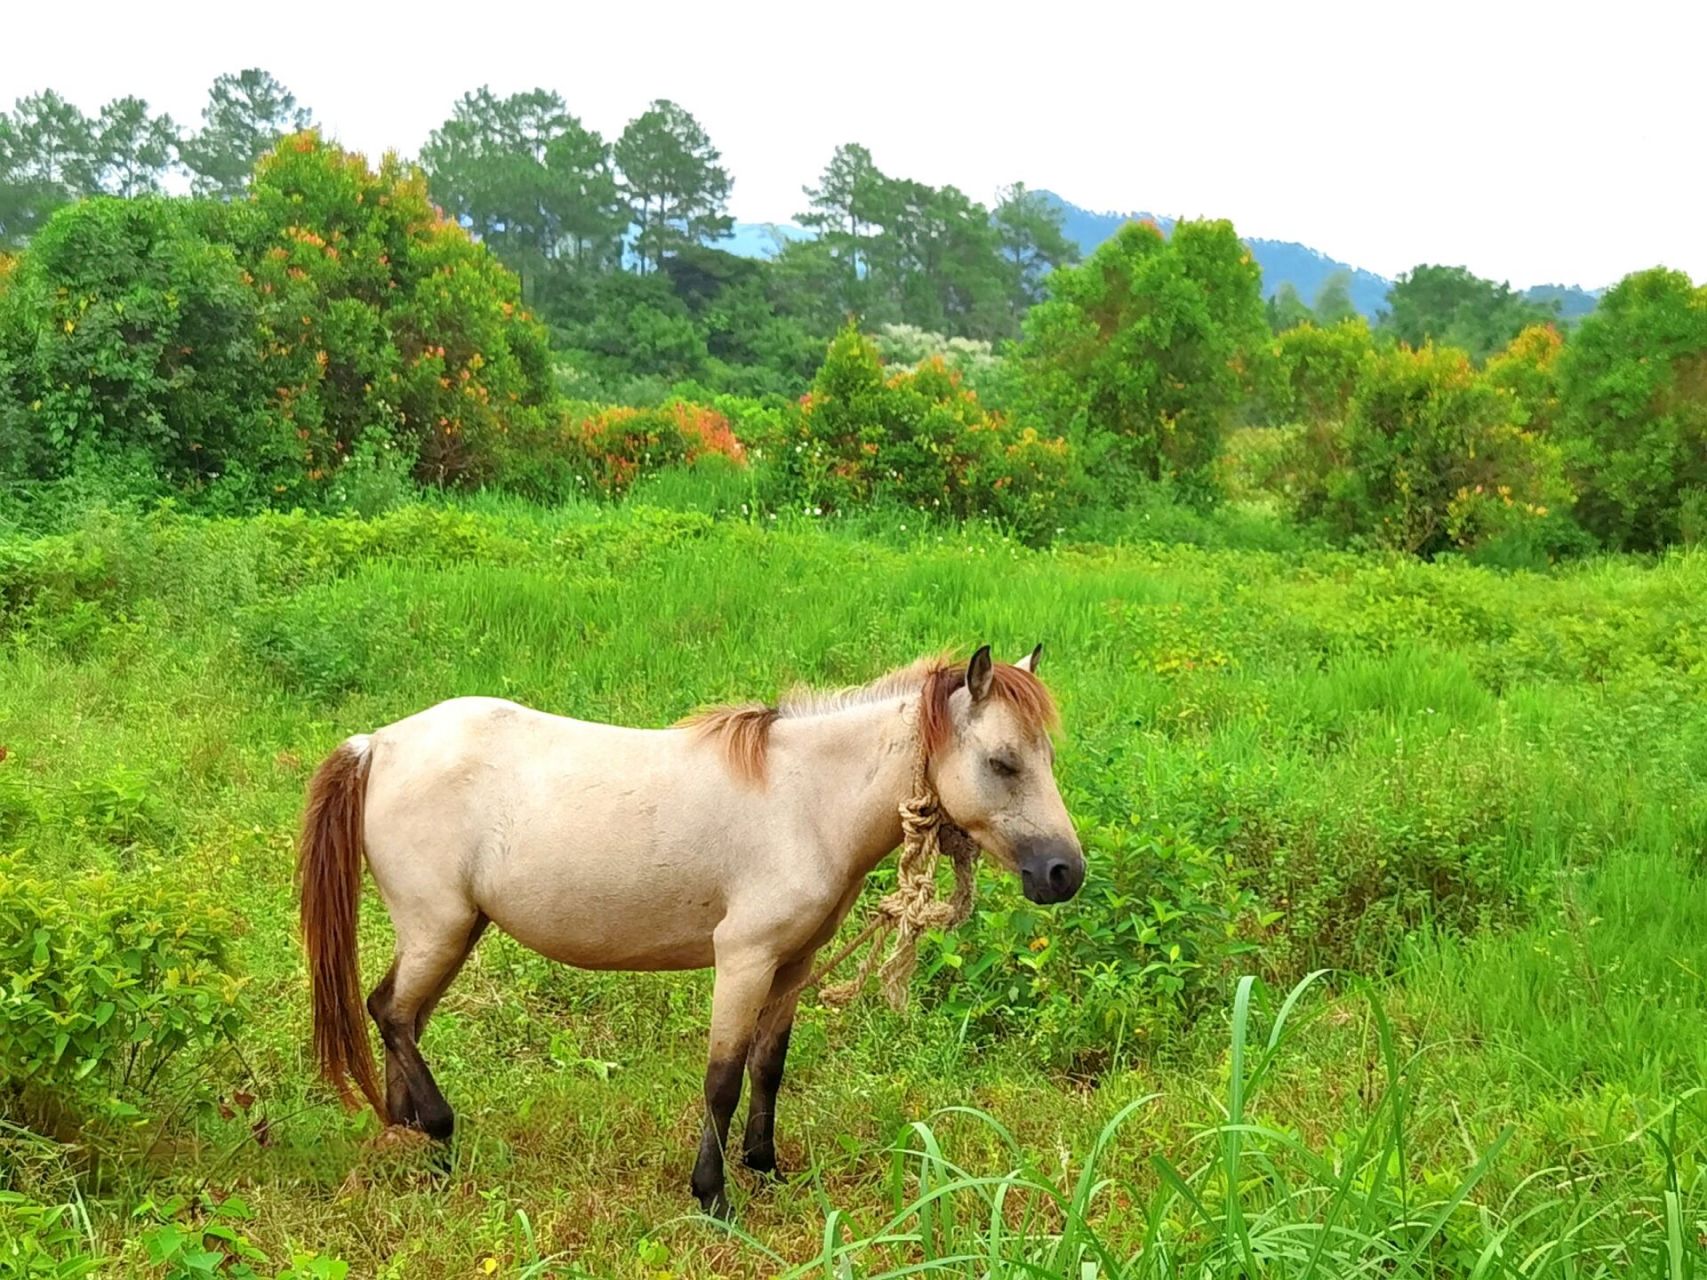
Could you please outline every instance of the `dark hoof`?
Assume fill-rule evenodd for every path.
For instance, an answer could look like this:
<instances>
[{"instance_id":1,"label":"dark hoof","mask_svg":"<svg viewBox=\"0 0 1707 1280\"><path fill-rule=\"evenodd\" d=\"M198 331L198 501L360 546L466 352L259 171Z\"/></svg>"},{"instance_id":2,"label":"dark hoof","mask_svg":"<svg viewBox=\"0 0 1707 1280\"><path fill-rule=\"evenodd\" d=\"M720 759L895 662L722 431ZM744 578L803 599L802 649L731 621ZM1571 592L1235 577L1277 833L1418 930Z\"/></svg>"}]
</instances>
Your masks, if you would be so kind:
<instances>
[{"instance_id":1,"label":"dark hoof","mask_svg":"<svg viewBox=\"0 0 1707 1280\"><path fill-rule=\"evenodd\" d=\"M774 1149L744 1152L743 1162L747 1168L768 1181L779 1180L782 1176L777 1161Z\"/></svg>"},{"instance_id":2,"label":"dark hoof","mask_svg":"<svg viewBox=\"0 0 1707 1280\"><path fill-rule=\"evenodd\" d=\"M730 1205L724 1188L720 1188L714 1190L696 1193L702 1212L709 1216L727 1221L730 1215Z\"/></svg>"},{"instance_id":3,"label":"dark hoof","mask_svg":"<svg viewBox=\"0 0 1707 1280\"><path fill-rule=\"evenodd\" d=\"M419 1110L417 1118L419 1126L428 1136L440 1142L448 1142L452 1136L454 1125L454 1114L449 1107L426 1107Z\"/></svg>"}]
</instances>

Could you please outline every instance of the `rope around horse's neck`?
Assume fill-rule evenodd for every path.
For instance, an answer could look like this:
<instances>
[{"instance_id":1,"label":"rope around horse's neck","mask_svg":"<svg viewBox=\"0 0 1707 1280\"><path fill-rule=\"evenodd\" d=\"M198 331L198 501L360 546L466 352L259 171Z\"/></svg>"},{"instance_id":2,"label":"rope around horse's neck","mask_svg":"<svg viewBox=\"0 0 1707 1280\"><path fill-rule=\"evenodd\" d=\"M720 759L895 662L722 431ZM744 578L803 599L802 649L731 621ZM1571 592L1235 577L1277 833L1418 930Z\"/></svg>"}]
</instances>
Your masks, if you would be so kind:
<instances>
[{"instance_id":1,"label":"rope around horse's neck","mask_svg":"<svg viewBox=\"0 0 1707 1280\"><path fill-rule=\"evenodd\" d=\"M892 1008L902 1011L907 1003L909 981L916 967L919 938L928 929L953 929L970 917L973 904L978 847L968 834L949 820L928 777L928 746L921 735L913 773L911 794L899 807L903 834L896 889L881 899L865 929L813 973L803 986L815 986L867 940L872 942L853 979L820 989L822 1002L837 1009L853 1001L865 987L874 970L881 974L884 992ZM947 855L954 868L954 888L948 900L939 899L936 873L939 857ZM896 934L887 959L879 966L882 934Z\"/></svg>"}]
</instances>

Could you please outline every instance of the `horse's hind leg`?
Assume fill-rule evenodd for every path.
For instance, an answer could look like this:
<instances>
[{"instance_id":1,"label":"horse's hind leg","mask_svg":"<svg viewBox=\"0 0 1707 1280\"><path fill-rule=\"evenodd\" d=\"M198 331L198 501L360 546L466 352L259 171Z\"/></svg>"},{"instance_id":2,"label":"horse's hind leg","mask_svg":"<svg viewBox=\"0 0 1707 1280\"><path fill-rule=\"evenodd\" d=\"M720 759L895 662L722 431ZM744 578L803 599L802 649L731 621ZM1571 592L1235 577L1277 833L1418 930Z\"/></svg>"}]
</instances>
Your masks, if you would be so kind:
<instances>
[{"instance_id":1,"label":"horse's hind leg","mask_svg":"<svg viewBox=\"0 0 1707 1280\"><path fill-rule=\"evenodd\" d=\"M452 918L399 924L396 957L390 971L370 996L367 1004L386 1047L387 1104L394 1122L417 1126L436 1139L449 1139L455 1118L419 1052L418 1039L432 1010L447 989L485 927L488 918L475 911Z\"/></svg>"}]
</instances>

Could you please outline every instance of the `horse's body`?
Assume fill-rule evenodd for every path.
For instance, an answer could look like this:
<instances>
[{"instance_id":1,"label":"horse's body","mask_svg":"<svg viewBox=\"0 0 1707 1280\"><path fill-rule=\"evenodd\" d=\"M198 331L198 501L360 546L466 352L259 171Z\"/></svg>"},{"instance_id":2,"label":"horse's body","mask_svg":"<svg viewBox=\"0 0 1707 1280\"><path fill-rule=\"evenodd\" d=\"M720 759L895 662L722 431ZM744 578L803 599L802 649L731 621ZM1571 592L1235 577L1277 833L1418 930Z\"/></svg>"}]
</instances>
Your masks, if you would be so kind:
<instances>
[{"instance_id":1,"label":"horse's body","mask_svg":"<svg viewBox=\"0 0 1707 1280\"><path fill-rule=\"evenodd\" d=\"M898 804L909 797L924 734L932 779L946 811L1044 902L1072 895L1084 866L1048 767L1047 699L1025 665L995 671L982 651L967 670L921 664L842 697L720 712L685 728L645 730L576 721L487 697L452 700L340 745L315 777L304 834L302 864L304 932L314 978L316 1045L326 1072L347 1096L350 1075L382 1116L448 1138L453 1118L416 1046L426 1020L489 921L551 959L588 969L716 969L707 1086L708 1122L692 1184L707 1209L724 1206L722 1151L744 1064L754 1078L745 1156L756 1168L775 1169L772 1118L795 1002L816 951L834 934L872 868L901 841ZM364 1031L353 939L363 851L397 931L396 962L366 1002L387 1047L383 1100Z\"/></svg>"}]
</instances>

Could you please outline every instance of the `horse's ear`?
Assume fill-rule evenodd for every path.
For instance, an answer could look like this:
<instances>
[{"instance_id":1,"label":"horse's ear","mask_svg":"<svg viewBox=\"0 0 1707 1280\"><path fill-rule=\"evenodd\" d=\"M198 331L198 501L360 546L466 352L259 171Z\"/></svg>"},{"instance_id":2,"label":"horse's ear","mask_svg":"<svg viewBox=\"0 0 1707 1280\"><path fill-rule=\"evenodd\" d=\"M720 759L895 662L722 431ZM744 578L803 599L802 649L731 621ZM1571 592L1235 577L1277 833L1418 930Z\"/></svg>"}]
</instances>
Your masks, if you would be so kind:
<instances>
[{"instance_id":1,"label":"horse's ear","mask_svg":"<svg viewBox=\"0 0 1707 1280\"><path fill-rule=\"evenodd\" d=\"M969 662L966 677L966 685L972 700L975 704L984 700L990 692L993 681L993 663L990 645L984 645L978 649Z\"/></svg>"},{"instance_id":2,"label":"horse's ear","mask_svg":"<svg viewBox=\"0 0 1707 1280\"><path fill-rule=\"evenodd\" d=\"M1037 671L1043 646L1040 642L1034 648L1031 653L1014 664L1017 668L1035 675Z\"/></svg>"}]
</instances>

